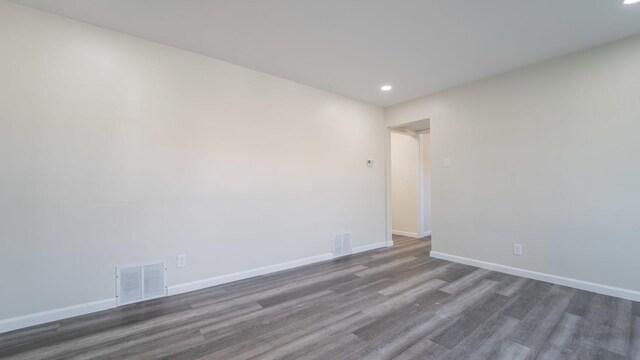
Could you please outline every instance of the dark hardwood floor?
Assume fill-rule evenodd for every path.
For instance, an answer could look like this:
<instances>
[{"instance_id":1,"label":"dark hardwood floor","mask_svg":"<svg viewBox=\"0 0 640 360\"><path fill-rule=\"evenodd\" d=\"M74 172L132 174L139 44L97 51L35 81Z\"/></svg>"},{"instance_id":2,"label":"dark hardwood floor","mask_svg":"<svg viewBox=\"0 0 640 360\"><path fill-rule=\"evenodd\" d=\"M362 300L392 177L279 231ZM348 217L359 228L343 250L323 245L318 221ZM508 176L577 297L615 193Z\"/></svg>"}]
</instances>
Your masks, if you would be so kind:
<instances>
[{"instance_id":1,"label":"dark hardwood floor","mask_svg":"<svg viewBox=\"0 0 640 360\"><path fill-rule=\"evenodd\" d=\"M430 241L395 237L396 246L266 276L249 279L200 291L129 306L0 335L0 358L21 359L278 359L509 359L640 359L640 304L569 288L474 268L429 257Z\"/></svg>"}]
</instances>

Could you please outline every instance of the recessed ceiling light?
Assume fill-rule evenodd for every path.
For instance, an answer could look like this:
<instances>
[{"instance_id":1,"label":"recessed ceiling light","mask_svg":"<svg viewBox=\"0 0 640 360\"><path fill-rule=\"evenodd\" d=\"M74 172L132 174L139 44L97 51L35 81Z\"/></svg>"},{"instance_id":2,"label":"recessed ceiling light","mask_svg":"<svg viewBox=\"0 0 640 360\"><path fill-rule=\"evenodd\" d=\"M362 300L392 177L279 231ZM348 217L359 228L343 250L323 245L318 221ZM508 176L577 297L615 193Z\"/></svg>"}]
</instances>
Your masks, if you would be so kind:
<instances>
[{"instance_id":1,"label":"recessed ceiling light","mask_svg":"<svg viewBox=\"0 0 640 360\"><path fill-rule=\"evenodd\" d=\"M627 5L636 3L640 2L640 0L624 0L624 4L628 4Z\"/></svg>"},{"instance_id":2,"label":"recessed ceiling light","mask_svg":"<svg viewBox=\"0 0 640 360\"><path fill-rule=\"evenodd\" d=\"M392 86L390 85L385 85L380 88L383 91L388 91L392 90ZM636 1L640 1L640 0L636 0Z\"/></svg>"}]
</instances>

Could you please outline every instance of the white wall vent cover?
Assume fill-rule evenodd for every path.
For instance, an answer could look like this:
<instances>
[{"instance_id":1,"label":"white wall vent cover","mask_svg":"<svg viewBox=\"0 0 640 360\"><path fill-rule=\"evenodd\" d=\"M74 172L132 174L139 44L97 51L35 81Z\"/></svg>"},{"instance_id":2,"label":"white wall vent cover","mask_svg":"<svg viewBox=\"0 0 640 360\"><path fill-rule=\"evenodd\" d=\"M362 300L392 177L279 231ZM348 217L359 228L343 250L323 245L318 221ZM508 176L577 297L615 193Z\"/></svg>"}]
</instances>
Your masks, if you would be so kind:
<instances>
[{"instance_id":1,"label":"white wall vent cover","mask_svg":"<svg viewBox=\"0 0 640 360\"><path fill-rule=\"evenodd\" d=\"M166 296L166 267L164 263L155 263L157 264L138 265L117 267L116 271L117 289L117 304L118 306L156 298Z\"/></svg>"},{"instance_id":2,"label":"white wall vent cover","mask_svg":"<svg viewBox=\"0 0 640 360\"><path fill-rule=\"evenodd\" d=\"M352 254L352 234L348 232L344 233L339 233L333 234L333 239L332 248L334 257L339 257L348 255Z\"/></svg>"}]
</instances>

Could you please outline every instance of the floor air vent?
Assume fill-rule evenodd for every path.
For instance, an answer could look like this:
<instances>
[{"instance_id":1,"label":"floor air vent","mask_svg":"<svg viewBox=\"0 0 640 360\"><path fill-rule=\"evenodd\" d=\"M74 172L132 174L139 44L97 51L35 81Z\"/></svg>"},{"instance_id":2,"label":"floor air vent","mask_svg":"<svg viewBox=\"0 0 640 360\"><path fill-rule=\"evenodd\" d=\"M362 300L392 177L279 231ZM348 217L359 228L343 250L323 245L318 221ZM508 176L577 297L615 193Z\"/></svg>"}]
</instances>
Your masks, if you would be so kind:
<instances>
[{"instance_id":1,"label":"floor air vent","mask_svg":"<svg viewBox=\"0 0 640 360\"><path fill-rule=\"evenodd\" d=\"M166 296L166 267L164 263L129 266L117 267L116 271L117 289L117 304L118 306L156 298Z\"/></svg>"},{"instance_id":2,"label":"floor air vent","mask_svg":"<svg viewBox=\"0 0 640 360\"><path fill-rule=\"evenodd\" d=\"M333 257L339 257L349 255L352 253L352 233L337 233L333 235Z\"/></svg>"}]
</instances>

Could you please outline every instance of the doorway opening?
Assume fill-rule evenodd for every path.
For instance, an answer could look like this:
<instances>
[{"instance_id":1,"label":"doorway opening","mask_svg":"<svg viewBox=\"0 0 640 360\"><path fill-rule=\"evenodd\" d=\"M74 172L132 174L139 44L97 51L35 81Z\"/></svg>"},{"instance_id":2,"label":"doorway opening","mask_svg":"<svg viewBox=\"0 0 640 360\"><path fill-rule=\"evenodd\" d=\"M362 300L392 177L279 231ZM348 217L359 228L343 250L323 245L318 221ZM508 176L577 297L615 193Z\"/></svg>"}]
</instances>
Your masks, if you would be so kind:
<instances>
[{"instance_id":1,"label":"doorway opening","mask_svg":"<svg viewBox=\"0 0 640 360\"><path fill-rule=\"evenodd\" d=\"M431 210L431 144L430 121L427 119L389 128L388 153L389 164L387 176L388 181L387 190L389 195L387 205L388 227L390 227L388 243L393 243L393 237L397 239L403 237L425 239L429 239L432 233Z\"/></svg>"}]
</instances>

